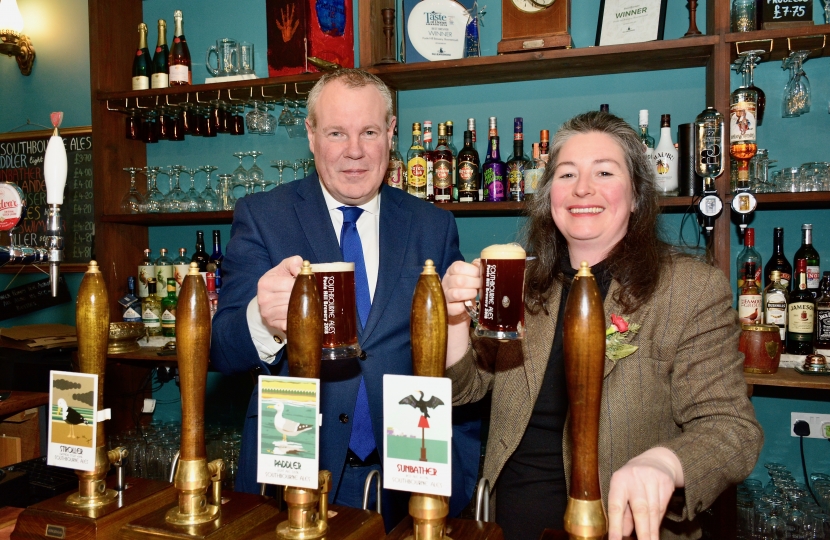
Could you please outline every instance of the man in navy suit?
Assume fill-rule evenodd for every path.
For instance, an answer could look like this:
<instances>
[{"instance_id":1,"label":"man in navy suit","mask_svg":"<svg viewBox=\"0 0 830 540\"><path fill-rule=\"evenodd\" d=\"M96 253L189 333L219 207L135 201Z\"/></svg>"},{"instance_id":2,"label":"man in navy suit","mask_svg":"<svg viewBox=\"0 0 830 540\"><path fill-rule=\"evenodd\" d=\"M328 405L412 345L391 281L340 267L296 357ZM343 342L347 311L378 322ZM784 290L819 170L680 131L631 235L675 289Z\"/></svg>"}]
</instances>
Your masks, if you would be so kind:
<instances>
[{"instance_id":1,"label":"man in navy suit","mask_svg":"<svg viewBox=\"0 0 830 540\"><path fill-rule=\"evenodd\" d=\"M383 444L382 379L384 374L412 374L409 318L413 292L425 260L432 259L441 275L461 256L456 225L452 214L384 184L395 123L390 92L383 82L364 71L343 69L324 75L309 94L306 126L317 173L267 192L246 196L238 201L223 265L223 286L218 310L213 320L211 360L225 374L254 370L262 374L288 375L285 353L287 305L291 289L304 259L316 263L344 261L341 240L358 232L368 296L363 314L358 290L358 312L366 323L359 325L359 343L365 354L355 362L353 371L328 379L324 373L321 391L322 416L320 466L332 472L331 503L355 506L362 504L363 482L370 471L380 468ZM456 515L470 500L478 471L480 448L477 420L457 423L453 431L453 492L450 515ZM256 481L257 412L255 391L247 412L236 486L239 491L259 493ZM407 514L408 494L384 489L383 515L388 530Z\"/></svg>"}]
</instances>

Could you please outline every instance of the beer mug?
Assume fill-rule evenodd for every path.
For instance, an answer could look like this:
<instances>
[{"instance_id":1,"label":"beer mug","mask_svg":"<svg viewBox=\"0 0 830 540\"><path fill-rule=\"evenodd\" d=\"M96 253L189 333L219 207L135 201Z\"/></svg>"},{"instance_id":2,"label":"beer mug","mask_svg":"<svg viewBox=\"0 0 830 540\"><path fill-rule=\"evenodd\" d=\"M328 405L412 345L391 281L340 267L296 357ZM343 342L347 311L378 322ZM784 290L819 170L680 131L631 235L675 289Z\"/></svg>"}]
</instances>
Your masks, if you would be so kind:
<instances>
[{"instance_id":1,"label":"beer mug","mask_svg":"<svg viewBox=\"0 0 830 540\"><path fill-rule=\"evenodd\" d=\"M236 40L225 38L217 40L216 45L211 45L208 49L206 55L206 68L214 77L235 75L239 69L238 62L239 55ZM216 53L217 57L217 67L215 68L211 65L210 58L211 53Z\"/></svg>"},{"instance_id":2,"label":"beer mug","mask_svg":"<svg viewBox=\"0 0 830 540\"><path fill-rule=\"evenodd\" d=\"M310 265L315 275L323 309L323 360L337 360L351 358L359 356L361 352L357 336L357 317L355 293L354 262L335 262Z\"/></svg>"},{"instance_id":3,"label":"beer mug","mask_svg":"<svg viewBox=\"0 0 830 540\"><path fill-rule=\"evenodd\" d=\"M478 322L474 333L480 337L487 337L502 340L511 340L522 339L525 333L523 296L526 255L525 250L517 243L493 245L482 250L480 258L481 282L478 305L474 307L471 301L465 302L468 314Z\"/></svg>"}]
</instances>

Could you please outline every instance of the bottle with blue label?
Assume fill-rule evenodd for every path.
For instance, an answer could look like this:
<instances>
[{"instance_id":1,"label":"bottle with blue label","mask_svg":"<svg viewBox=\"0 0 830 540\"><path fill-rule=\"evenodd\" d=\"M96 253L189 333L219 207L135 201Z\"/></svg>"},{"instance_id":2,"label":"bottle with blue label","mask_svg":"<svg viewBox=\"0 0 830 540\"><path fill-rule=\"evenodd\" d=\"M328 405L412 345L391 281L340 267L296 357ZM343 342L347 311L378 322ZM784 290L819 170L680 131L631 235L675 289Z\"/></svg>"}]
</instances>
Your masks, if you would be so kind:
<instances>
[{"instance_id":1,"label":"bottle with blue label","mask_svg":"<svg viewBox=\"0 0 830 540\"><path fill-rule=\"evenodd\" d=\"M122 320L125 322L142 322L141 309L141 300L135 296L135 278L131 276L128 279L128 290L126 295L119 300L119 303L122 307Z\"/></svg>"}]
</instances>

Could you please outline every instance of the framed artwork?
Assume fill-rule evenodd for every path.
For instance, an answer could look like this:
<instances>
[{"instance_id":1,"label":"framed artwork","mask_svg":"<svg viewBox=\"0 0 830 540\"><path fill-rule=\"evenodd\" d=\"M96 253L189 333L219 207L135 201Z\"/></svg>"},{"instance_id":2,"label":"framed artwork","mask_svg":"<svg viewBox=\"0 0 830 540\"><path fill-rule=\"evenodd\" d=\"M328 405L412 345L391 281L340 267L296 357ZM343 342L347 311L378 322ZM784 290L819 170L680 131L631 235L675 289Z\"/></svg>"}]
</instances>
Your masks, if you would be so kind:
<instances>
[{"instance_id":1,"label":"framed artwork","mask_svg":"<svg viewBox=\"0 0 830 540\"><path fill-rule=\"evenodd\" d=\"M667 4L667 0L601 0L596 39L596 46L645 42L663 39Z\"/></svg>"}]
</instances>

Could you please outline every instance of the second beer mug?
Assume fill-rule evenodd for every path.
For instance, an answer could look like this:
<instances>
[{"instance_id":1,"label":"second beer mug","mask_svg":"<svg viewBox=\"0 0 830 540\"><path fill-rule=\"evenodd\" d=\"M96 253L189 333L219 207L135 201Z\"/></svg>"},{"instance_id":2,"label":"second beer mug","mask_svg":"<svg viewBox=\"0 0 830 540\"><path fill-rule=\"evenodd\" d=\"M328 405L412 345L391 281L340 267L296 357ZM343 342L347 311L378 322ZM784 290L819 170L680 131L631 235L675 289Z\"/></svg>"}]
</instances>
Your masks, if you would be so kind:
<instances>
[{"instance_id":1,"label":"second beer mug","mask_svg":"<svg viewBox=\"0 0 830 540\"><path fill-rule=\"evenodd\" d=\"M332 263L312 264L322 302L323 312L323 360L335 360L351 358L359 356L361 352L357 336L357 316L355 296L354 263L346 262L336 262Z\"/></svg>"},{"instance_id":2,"label":"second beer mug","mask_svg":"<svg viewBox=\"0 0 830 540\"><path fill-rule=\"evenodd\" d=\"M524 316L524 278L526 258L526 252L519 244L490 245L481 252L480 265L482 279L481 284L479 305L475 308L470 301L465 303L470 316L478 322L475 331L476 336L507 340L523 339L525 333Z\"/></svg>"}]
</instances>

